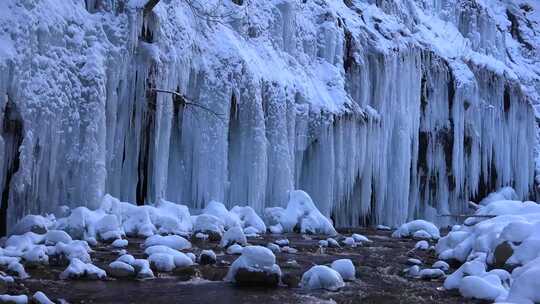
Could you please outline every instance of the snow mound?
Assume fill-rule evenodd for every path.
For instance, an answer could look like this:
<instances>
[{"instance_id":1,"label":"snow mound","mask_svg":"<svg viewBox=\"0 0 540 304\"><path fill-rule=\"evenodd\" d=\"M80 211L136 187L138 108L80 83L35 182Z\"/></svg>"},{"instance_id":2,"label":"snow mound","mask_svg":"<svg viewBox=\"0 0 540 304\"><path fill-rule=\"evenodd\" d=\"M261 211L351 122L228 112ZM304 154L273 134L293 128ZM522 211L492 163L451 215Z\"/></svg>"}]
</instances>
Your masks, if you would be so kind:
<instances>
[{"instance_id":1,"label":"snow mound","mask_svg":"<svg viewBox=\"0 0 540 304\"><path fill-rule=\"evenodd\" d=\"M294 190L289 193L289 200L286 209L277 207L271 208L266 208L265 213L267 218L271 218L273 222L275 221L281 225L284 232L292 232L297 226L301 233L336 235L337 233L330 220L323 215L316 207L311 198L307 193L301 190Z\"/></svg>"},{"instance_id":2,"label":"snow mound","mask_svg":"<svg viewBox=\"0 0 540 304\"><path fill-rule=\"evenodd\" d=\"M300 285L304 288L312 290L315 289L324 289L332 291L335 291L345 286L345 284L339 272L329 267L322 265L313 266L313 267L303 274Z\"/></svg>"},{"instance_id":3,"label":"snow mound","mask_svg":"<svg viewBox=\"0 0 540 304\"><path fill-rule=\"evenodd\" d=\"M392 237L396 237L397 238L413 236L418 232L417 236L423 238L440 239L440 234L439 230L434 224L424 220L415 220L401 225L397 230L392 233Z\"/></svg>"},{"instance_id":4,"label":"snow mound","mask_svg":"<svg viewBox=\"0 0 540 304\"><path fill-rule=\"evenodd\" d=\"M343 279L344 280L346 281L355 280L356 270L351 260L349 259L340 259L335 261L331 263L331 268L339 273Z\"/></svg>"}]
</instances>

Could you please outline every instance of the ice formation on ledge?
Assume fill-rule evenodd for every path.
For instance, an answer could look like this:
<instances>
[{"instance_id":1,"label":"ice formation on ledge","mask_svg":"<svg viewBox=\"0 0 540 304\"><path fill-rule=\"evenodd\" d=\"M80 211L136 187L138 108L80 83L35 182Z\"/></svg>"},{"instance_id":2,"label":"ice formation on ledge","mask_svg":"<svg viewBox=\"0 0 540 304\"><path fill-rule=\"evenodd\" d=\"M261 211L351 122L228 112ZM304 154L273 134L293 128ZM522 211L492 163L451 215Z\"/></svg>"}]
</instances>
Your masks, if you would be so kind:
<instances>
[{"instance_id":1,"label":"ice formation on ledge","mask_svg":"<svg viewBox=\"0 0 540 304\"><path fill-rule=\"evenodd\" d=\"M212 200L224 202L227 207L247 204L260 214L267 207L286 204L288 191L301 188L310 194L323 215L333 218L338 227L370 223L397 226L418 216L445 224L436 214L461 213L470 198L480 197L501 186L512 185L521 200L530 194L534 179L535 115L531 103L538 103L539 76L537 23L539 6L535 1L473 1L469 0L393 1L299 1L292 0L246 1L241 6L226 0L220 10L226 16L219 23L201 19L182 1L161 1L149 14L143 14L140 0L64 1L48 0L0 1L0 186L2 194L0 209L1 235L25 215L56 211L60 205L97 207L105 193L139 204L157 202L163 199L201 210ZM154 214L132 214L129 232L150 236ZM181 96L157 92L153 88L177 92L192 102L213 109L219 118L193 106L182 106ZM191 227L171 227L162 213L164 225L155 229L177 233ZM199 1L204 6L213 7L217 0ZM86 218L86 209L80 209L77 216Z\"/></svg>"}]
</instances>

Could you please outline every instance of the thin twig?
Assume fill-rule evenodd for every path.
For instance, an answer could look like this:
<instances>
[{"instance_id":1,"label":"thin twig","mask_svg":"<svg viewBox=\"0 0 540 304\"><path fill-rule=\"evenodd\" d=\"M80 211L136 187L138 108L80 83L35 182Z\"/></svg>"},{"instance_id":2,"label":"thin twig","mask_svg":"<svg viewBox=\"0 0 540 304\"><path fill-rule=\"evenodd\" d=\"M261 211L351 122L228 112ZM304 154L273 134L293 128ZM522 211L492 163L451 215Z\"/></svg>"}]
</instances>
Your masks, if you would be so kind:
<instances>
[{"instance_id":1,"label":"thin twig","mask_svg":"<svg viewBox=\"0 0 540 304\"><path fill-rule=\"evenodd\" d=\"M187 98L183 95L178 92L174 91L161 89L153 88L151 90L156 92L167 93L172 94L181 98L182 100L182 104L197 107L207 111L208 112L212 114L221 120L223 120L222 116L223 114L215 112L212 110L202 105L192 102L186 100Z\"/></svg>"},{"instance_id":2,"label":"thin twig","mask_svg":"<svg viewBox=\"0 0 540 304\"><path fill-rule=\"evenodd\" d=\"M475 215L457 214L446 214L442 215L438 215L438 217L459 217L466 218L470 217L487 218L493 218L497 216L495 215Z\"/></svg>"}]
</instances>

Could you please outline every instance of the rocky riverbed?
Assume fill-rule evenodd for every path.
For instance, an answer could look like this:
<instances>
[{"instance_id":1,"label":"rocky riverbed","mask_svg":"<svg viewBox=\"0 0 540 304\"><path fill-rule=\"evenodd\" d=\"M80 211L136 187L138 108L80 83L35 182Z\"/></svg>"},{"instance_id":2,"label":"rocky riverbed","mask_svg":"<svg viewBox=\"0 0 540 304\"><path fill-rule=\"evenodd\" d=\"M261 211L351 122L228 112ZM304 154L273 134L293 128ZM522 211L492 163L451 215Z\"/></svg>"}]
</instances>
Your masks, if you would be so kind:
<instances>
[{"instance_id":1,"label":"rocky riverbed","mask_svg":"<svg viewBox=\"0 0 540 304\"><path fill-rule=\"evenodd\" d=\"M198 265L187 268L176 269L170 273L154 272L157 278L148 280L138 280L134 278L113 278L107 266L118 257L120 249L116 249L109 244L100 244L93 248L92 259L95 265L108 271L109 275L106 280L60 280L59 275L67 267L63 264L31 267L25 266L31 278L12 283L0 283L0 293L32 295L35 291L42 291L53 301L65 300L70 303L269 303L479 303L464 299L458 293L446 291L442 287L443 278L432 280L424 280L407 277L403 270L408 267L407 260L411 258L420 259L427 268L437 260L434 251L413 250L416 240L391 238L389 231L370 229L341 230L342 235L349 235L353 232L360 233L368 237L372 242L355 247L328 248L320 249L318 242L325 236L293 234L274 235L270 234L248 239L250 244L264 246L279 239L288 239L291 247L297 249L296 253L276 253L276 259L283 272L282 283L278 288L250 287L239 287L223 281L230 265L238 256L225 253L218 243L205 240L193 240L193 249L189 250L198 256L202 250L211 249L217 254L216 264L206 265ZM336 292L304 290L297 285L303 273L313 265L328 264L335 260L344 258L351 259L356 267L356 280L347 282L345 287ZM129 244L126 250L136 258L146 258L142 246L144 239L128 238Z\"/></svg>"}]
</instances>

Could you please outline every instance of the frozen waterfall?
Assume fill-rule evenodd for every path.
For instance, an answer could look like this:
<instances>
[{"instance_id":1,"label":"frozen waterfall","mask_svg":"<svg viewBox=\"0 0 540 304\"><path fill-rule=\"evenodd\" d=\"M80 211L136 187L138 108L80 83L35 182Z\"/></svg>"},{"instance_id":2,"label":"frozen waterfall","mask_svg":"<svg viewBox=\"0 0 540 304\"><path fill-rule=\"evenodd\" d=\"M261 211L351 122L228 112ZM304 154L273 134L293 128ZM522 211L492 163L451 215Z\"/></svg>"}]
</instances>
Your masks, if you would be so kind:
<instances>
[{"instance_id":1,"label":"frozen waterfall","mask_svg":"<svg viewBox=\"0 0 540 304\"><path fill-rule=\"evenodd\" d=\"M228 205L250 205L258 212L269 206L284 206L289 190L302 189L309 193L322 212L333 219L338 227L378 223L395 226L413 218L424 218L443 224L448 220L436 215L465 212L468 200L476 200L498 187L511 185L523 200L533 194L537 129L533 106L538 100L539 76L526 68L530 63L521 52L520 42L499 26L500 16L487 7L461 10L466 0L384 1L378 6L372 1L298 1L288 0L224 2L224 20L217 22L199 17L181 1L161 1L150 14L144 15L139 0L29 0L0 2L0 136L0 186L2 190L0 221L6 221L8 230L24 214L53 212L61 205L96 207L106 192L127 202L142 204L164 199L201 209L212 199ZM177 92L188 100L214 110L219 116L183 103L177 95L151 90L155 88Z\"/></svg>"}]
</instances>

